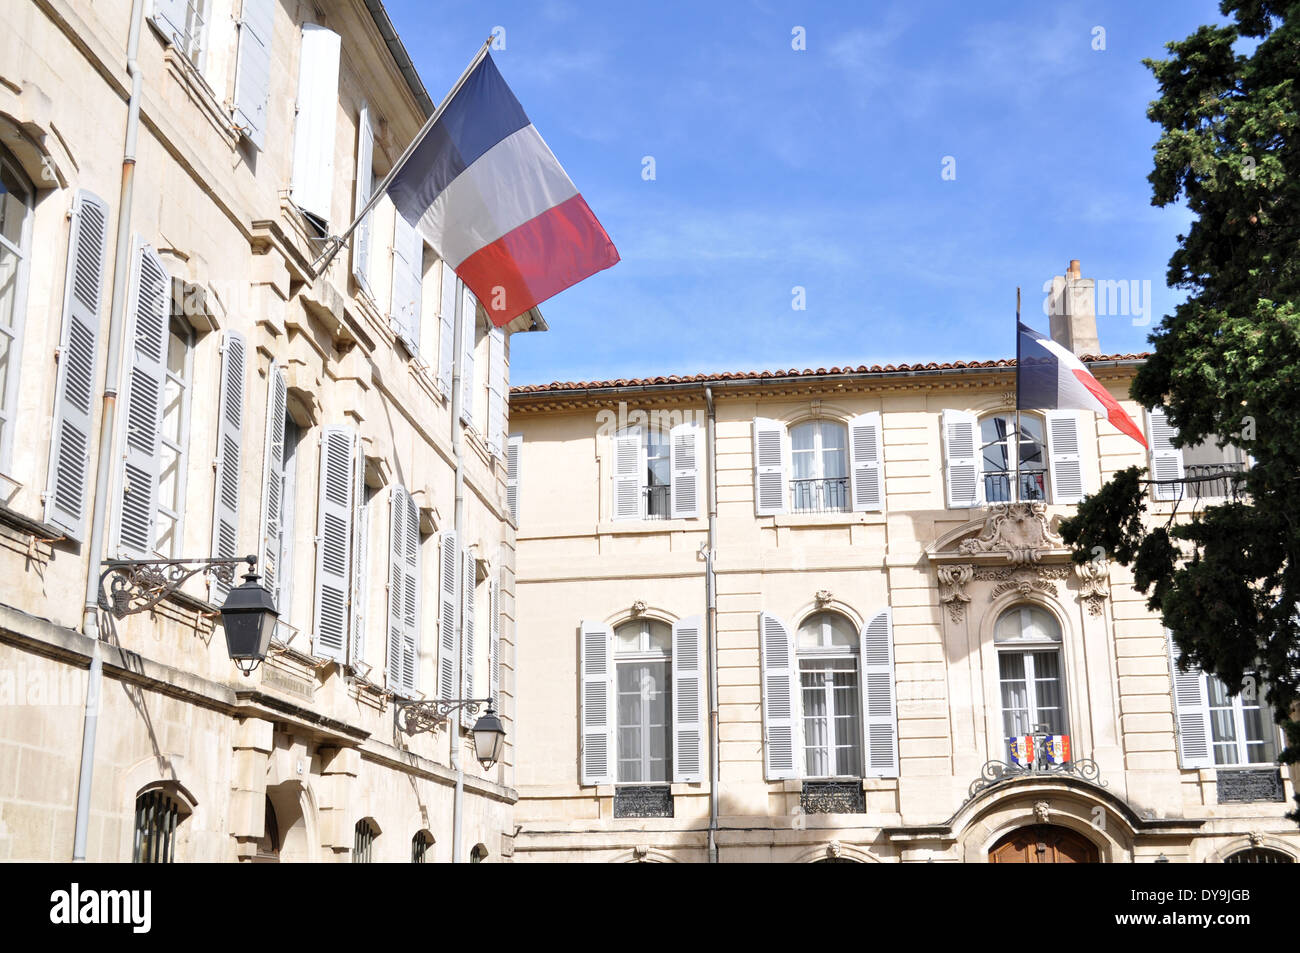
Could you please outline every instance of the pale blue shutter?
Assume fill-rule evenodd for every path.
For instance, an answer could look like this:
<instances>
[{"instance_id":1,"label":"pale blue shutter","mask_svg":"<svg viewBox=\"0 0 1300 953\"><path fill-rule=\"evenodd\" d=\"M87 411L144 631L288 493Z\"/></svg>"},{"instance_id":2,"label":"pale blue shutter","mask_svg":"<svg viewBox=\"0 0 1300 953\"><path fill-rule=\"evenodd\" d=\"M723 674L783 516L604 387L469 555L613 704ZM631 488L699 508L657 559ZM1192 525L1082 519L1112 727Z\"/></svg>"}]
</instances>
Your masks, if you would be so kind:
<instances>
[{"instance_id":1,"label":"pale blue shutter","mask_svg":"<svg viewBox=\"0 0 1300 953\"><path fill-rule=\"evenodd\" d=\"M457 275L446 262L440 261L439 266L441 277L438 366L438 385L443 395L449 398L452 386L454 347L454 323L456 319L458 304L462 300Z\"/></svg>"},{"instance_id":2,"label":"pale blue shutter","mask_svg":"<svg viewBox=\"0 0 1300 953\"><path fill-rule=\"evenodd\" d=\"M979 426L974 414L961 411L945 409L942 416L948 508L974 507L979 504L983 496L981 489L979 451Z\"/></svg>"},{"instance_id":3,"label":"pale blue shutter","mask_svg":"<svg viewBox=\"0 0 1300 953\"><path fill-rule=\"evenodd\" d=\"M283 500L284 482L283 466L287 407L287 389L285 377L277 363L272 361L268 373L268 390L265 433L259 570L263 584L268 590L282 615L287 615L288 607L282 604L283 587L280 570L280 565L284 542L283 526L284 512L288 501Z\"/></svg>"},{"instance_id":4,"label":"pale blue shutter","mask_svg":"<svg viewBox=\"0 0 1300 953\"><path fill-rule=\"evenodd\" d=\"M782 620L762 611L759 616L760 660L762 680L762 706L766 779L773 780L797 778L800 774L795 707L798 689L797 667L792 633Z\"/></svg>"},{"instance_id":5,"label":"pale blue shutter","mask_svg":"<svg viewBox=\"0 0 1300 953\"><path fill-rule=\"evenodd\" d=\"M246 554L239 551L238 531L241 490L240 486L246 366L246 345L243 336L233 330L224 333L221 351L221 376L219 385L217 455L214 468L215 474L212 553L214 558L233 559ZM224 603L230 587L214 579L211 600L218 605Z\"/></svg>"},{"instance_id":6,"label":"pale blue shutter","mask_svg":"<svg viewBox=\"0 0 1300 953\"><path fill-rule=\"evenodd\" d=\"M76 194L71 217L69 245L64 290L65 299L55 398L52 419L51 445L45 502L45 519L75 541L83 541L89 476L92 404L96 380L97 346L107 244L108 208L100 198L84 190Z\"/></svg>"},{"instance_id":7,"label":"pale blue shutter","mask_svg":"<svg viewBox=\"0 0 1300 953\"><path fill-rule=\"evenodd\" d=\"M403 564L406 575L404 586L403 628L403 681L406 692L411 696L418 692L418 683L420 599L420 532L418 511L409 493L404 492L405 515L404 556Z\"/></svg>"},{"instance_id":8,"label":"pale blue shutter","mask_svg":"<svg viewBox=\"0 0 1300 953\"><path fill-rule=\"evenodd\" d=\"M406 576L404 567L406 506L404 502L405 490L399 486L394 486L390 492L389 553L389 574L387 600L386 655L386 684L389 689L399 693L405 691L402 670L405 629L403 619Z\"/></svg>"},{"instance_id":9,"label":"pale blue shutter","mask_svg":"<svg viewBox=\"0 0 1300 953\"><path fill-rule=\"evenodd\" d=\"M358 119L357 158L353 215L359 215L371 198L373 186L373 148L374 136L368 105L362 104ZM352 272L360 287L369 294L368 275L371 215L367 214L358 224L352 238Z\"/></svg>"},{"instance_id":10,"label":"pale blue shutter","mask_svg":"<svg viewBox=\"0 0 1300 953\"><path fill-rule=\"evenodd\" d=\"M422 292L422 240L416 230L398 211L395 215L391 285L390 327L413 356L419 352L419 333Z\"/></svg>"},{"instance_id":11,"label":"pale blue shutter","mask_svg":"<svg viewBox=\"0 0 1300 953\"><path fill-rule=\"evenodd\" d=\"M580 783L584 785L613 784L615 775L615 722L612 632L606 625L583 621L579 628L581 685L580 706L581 752L580 759Z\"/></svg>"},{"instance_id":12,"label":"pale blue shutter","mask_svg":"<svg viewBox=\"0 0 1300 953\"><path fill-rule=\"evenodd\" d=\"M256 149L263 150L265 143L267 110L276 0L243 0L239 26L234 105L234 119L243 134Z\"/></svg>"},{"instance_id":13,"label":"pale blue shutter","mask_svg":"<svg viewBox=\"0 0 1300 953\"><path fill-rule=\"evenodd\" d=\"M613 436L613 491L612 516L614 520L641 519L645 467L640 426L633 426Z\"/></svg>"},{"instance_id":14,"label":"pale blue shutter","mask_svg":"<svg viewBox=\"0 0 1300 953\"><path fill-rule=\"evenodd\" d=\"M354 433L346 427L324 427L321 440L320 474L317 523L314 612L313 652L316 656L342 662L346 656L348 633L347 609L353 541Z\"/></svg>"},{"instance_id":15,"label":"pale blue shutter","mask_svg":"<svg viewBox=\"0 0 1300 953\"><path fill-rule=\"evenodd\" d=\"M315 217L328 229L331 216L335 142L339 87L340 35L317 24L307 23L302 28L295 126L291 198L298 207Z\"/></svg>"},{"instance_id":16,"label":"pale blue shutter","mask_svg":"<svg viewBox=\"0 0 1300 953\"><path fill-rule=\"evenodd\" d=\"M500 691L500 652L501 630L501 590L499 581L492 579L489 583L490 639L489 686L488 697L492 699L500 714L501 706L499 701Z\"/></svg>"},{"instance_id":17,"label":"pale blue shutter","mask_svg":"<svg viewBox=\"0 0 1300 953\"><path fill-rule=\"evenodd\" d=\"M672 518L696 518L700 515L701 501L701 429L693 422L686 422L671 429L670 436L670 510Z\"/></svg>"},{"instance_id":18,"label":"pale blue shutter","mask_svg":"<svg viewBox=\"0 0 1300 953\"><path fill-rule=\"evenodd\" d=\"M854 511L882 512L884 508L883 445L880 412L870 412L853 418L849 423L850 467L852 507Z\"/></svg>"},{"instance_id":19,"label":"pale blue shutter","mask_svg":"<svg viewBox=\"0 0 1300 953\"><path fill-rule=\"evenodd\" d=\"M706 738L704 645L702 617L697 615L679 621L672 628L672 679L673 763L674 781L687 783L703 781L705 760L704 747Z\"/></svg>"},{"instance_id":20,"label":"pale blue shutter","mask_svg":"<svg viewBox=\"0 0 1300 953\"><path fill-rule=\"evenodd\" d=\"M170 278L162 261L151 247L138 241L133 263L131 311L132 321L132 343L128 381L124 404L124 433L116 550L123 558L149 558L153 549L160 462L159 449L162 421L167 349L169 341L168 310L170 299Z\"/></svg>"},{"instance_id":21,"label":"pale blue shutter","mask_svg":"<svg viewBox=\"0 0 1300 953\"><path fill-rule=\"evenodd\" d=\"M462 584L463 616L462 627L461 698L475 698L476 634L475 630L476 614L476 560L472 551L465 550L463 554ZM460 711L460 719L463 727L470 729L477 718L463 707Z\"/></svg>"},{"instance_id":22,"label":"pale blue shutter","mask_svg":"<svg viewBox=\"0 0 1300 953\"><path fill-rule=\"evenodd\" d=\"M1046 412L1047 449L1049 460L1052 502L1058 504L1073 504L1081 502L1084 496L1083 476L1080 447L1079 416L1074 410L1054 410Z\"/></svg>"},{"instance_id":23,"label":"pale blue shutter","mask_svg":"<svg viewBox=\"0 0 1300 953\"><path fill-rule=\"evenodd\" d=\"M512 521L518 526L519 520L519 493L520 459L522 448L522 435L518 434L509 435L507 446L507 473L506 480L507 510Z\"/></svg>"},{"instance_id":24,"label":"pale blue shutter","mask_svg":"<svg viewBox=\"0 0 1300 953\"><path fill-rule=\"evenodd\" d=\"M461 403L461 420L470 426L474 426L477 391L474 372L477 325L477 300L469 288L461 283L462 350L460 371L462 384Z\"/></svg>"},{"instance_id":25,"label":"pale blue shutter","mask_svg":"<svg viewBox=\"0 0 1300 953\"><path fill-rule=\"evenodd\" d=\"M1209 706L1204 672L1192 666L1185 672L1179 669L1181 653L1170 631L1165 631L1170 663L1173 705L1180 766L1185 769L1214 768L1214 760L1211 742L1212 734L1209 722Z\"/></svg>"},{"instance_id":26,"label":"pale blue shutter","mask_svg":"<svg viewBox=\"0 0 1300 953\"><path fill-rule=\"evenodd\" d=\"M456 664L457 642L455 630L458 604L459 552L457 537L454 532L448 531L443 533L440 543L438 691L439 698L455 698L456 686Z\"/></svg>"},{"instance_id":27,"label":"pale blue shutter","mask_svg":"<svg viewBox=\"0 0 1300 953\"><path fill-rule=\"evenodd\" d=\"M860 656L862 664L862 695L866 777L898 778L899 771L892 621L892 611L887 609L876 614L868 623L860 636Z\"/></svg>"},{"instance_id":28,"label":"pale blue shutter","mask_svg":"<svg viewBox=\"0 0 1300 953\"><path fill-rule=\"evenodd\" d=\"M189 4L196 0L152 0L150 19L167 40L180 46L184 50L188 45L187 15Z\"/></svg>"},{"instance_id":29,"label":"pale blue shutter","mask_svg":"<svg viewBox=\"0 0 1300 953\"><path fill-rule=\"evenodd\" d=\"M505 354L505 333L503 329L494 327L488 331L489 359L488 392L488 446L493 456L501 456L504 448L504 443L507 408Z\"/></svg>"},{"instance_id":30,"label":"pale blue shutter","mask_svg":"<svg viewBox=\"0 0 1300 953\"><path fill-rule=\"evenodd\" d=\"M786 426L780 421L757 417L753 421L754 493L756 515L770 515L786 512L786 486L787 456L785 447L786 439Z\"/></svg>"},{"instance_id":31,"label":"pale blue shutter","mask_svg":"<svg viewBox=\"0 0 1300 953\"><path fill-rule=\"evenodd\" d=\"M365 652L365 631L367 623L368 605L370 508L367 504L364 477L366 460L359 443L355 456L354 481L354 534L350 604L350 642L348 660L354 669L364 664Z\"/></svg>"}]
</instances>

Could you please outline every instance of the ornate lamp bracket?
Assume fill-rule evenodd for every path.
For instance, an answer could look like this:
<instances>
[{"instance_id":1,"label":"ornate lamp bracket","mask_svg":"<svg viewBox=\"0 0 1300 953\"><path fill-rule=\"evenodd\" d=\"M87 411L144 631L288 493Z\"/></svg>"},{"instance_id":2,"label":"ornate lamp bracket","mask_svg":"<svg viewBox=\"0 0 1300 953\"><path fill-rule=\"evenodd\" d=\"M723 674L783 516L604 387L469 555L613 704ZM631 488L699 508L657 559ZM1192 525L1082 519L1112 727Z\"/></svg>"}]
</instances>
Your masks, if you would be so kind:
<instances>
[{"instance_id":1,"label":"ornate lamp bracket","mask_svg":"<svg viewBox=\"0 0 1300 953\"><path fill-rule=\"evenodd\" d=\"M101 565L103 569L100 579L98 604L100 609L120 618L149 610L182 587L192 577L202 572L229 586L234 586L236 566L247 562L250 572L256 573L257 555L228 558L131 560L105 560Z\"/></svg>"},{"instance_id":2,"label":"ornate lamp bracket","mask_svg":"<svg viewBox=\"0 0 1300 953\"><path fill-rule=\"evenodd\" d=\"M395 715L399 728L407 734L412 735L436 729L449 720L452 713L464 708L470 715L477 714L482 708L492 708L495 700L489 699L432 699L413 701L395 699L396 708Z\"/></svg>"}]
</instances>

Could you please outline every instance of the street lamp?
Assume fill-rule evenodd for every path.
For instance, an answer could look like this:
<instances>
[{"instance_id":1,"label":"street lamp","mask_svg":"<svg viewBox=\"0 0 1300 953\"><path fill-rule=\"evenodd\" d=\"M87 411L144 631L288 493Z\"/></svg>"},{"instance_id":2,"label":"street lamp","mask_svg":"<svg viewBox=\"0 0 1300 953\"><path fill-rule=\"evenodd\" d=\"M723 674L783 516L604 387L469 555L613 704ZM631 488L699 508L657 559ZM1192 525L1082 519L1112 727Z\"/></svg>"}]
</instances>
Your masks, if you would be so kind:
<instances>
[{"instance_id":1,"label":"street lamp","mask_svg":"<svg viewBox=\"0 0 1300 953\"><path fill-rule=\"evenodd\" d=\"M471 715L486 707L486 711L477 719L471 731L476 758L486 771L499 761L504 750L505 729L495 710L494 699L431 699L415 701L396 699L396 717L400 728L409 735L432 730L447 722L453 712L463 708Z\"/></svg>"},{"instance_id":2,"label":"street lamp","mask_svg":"<svg viewBox=\"0 0 1300 953\"><path fill-rule=\"evenodd\" d=\"M485 770L489 769L499 760L504 748L505 730L490 701L487 710L477 721L472 729L473 739L476 757Z\"/></svg>"},{"instance_id":3,"label":"street lamp","mask_svg":"<svg viewBox=\"0 0 1300 953\"><path fill-rule=\"evenodd\" d=\"M268 590L260 584L253 563L240 586L231 590L221 610L221 614L230 657L245 676L249 676L266 657L275 628L278 615L274 602Z\"/></svg>"}]
</instances>

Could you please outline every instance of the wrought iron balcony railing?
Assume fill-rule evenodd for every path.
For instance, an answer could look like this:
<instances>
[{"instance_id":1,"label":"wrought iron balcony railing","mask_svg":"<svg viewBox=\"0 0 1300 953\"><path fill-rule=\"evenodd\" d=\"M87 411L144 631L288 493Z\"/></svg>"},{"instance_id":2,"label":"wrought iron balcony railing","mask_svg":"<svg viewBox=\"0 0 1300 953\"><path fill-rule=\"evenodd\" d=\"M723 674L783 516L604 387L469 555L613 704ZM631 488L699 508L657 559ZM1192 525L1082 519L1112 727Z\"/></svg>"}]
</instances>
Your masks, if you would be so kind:
<instances>
[{"instance_id":1,"label":"wrought iron balcony railing","mask_svg":"<svg viewBox=\"0 0 1300 953\"><path fill-rule=\"evenodd\" d=\"M645 499L645 520L664 520L670 518L671 504L671 488L667 485L661 486L649 486L644 489Z\"/></svg>"},{"instance_id":2,"label":"wrought iron balcony railing","mask_svg":"<svg viewBox=\"0 0 1300 953\"><path fill-rule=\"evenodd\" d=\"M849 510L849 477L816 479L791 479L791 511L804 513L841 512Z\"/></svg>"},{"instance_id":3,"label":"wrought iron balcony railing","mask_svg":"<svg viewBox=\"0 0 1300 953\"><path fill-rule=\"evenodd\" d=\"M985 501L989 503L998 502L1011 502L1013 498L1011 493L1016 472L1009 470L987 471L983 473ZM1022 468L1019 473L1019 501L1045 500L1046 471L1042 469L1030 469Z\"/></svg>"}]
</instances>

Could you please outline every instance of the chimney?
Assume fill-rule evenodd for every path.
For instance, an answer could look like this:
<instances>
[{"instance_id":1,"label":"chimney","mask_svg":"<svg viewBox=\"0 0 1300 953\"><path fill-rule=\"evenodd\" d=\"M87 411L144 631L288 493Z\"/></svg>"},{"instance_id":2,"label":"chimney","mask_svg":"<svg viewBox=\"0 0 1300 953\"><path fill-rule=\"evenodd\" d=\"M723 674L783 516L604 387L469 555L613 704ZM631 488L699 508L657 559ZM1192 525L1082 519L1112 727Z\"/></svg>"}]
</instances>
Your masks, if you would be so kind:
<instances>
[{"instance_id":1,"label":"chimney","mask_svg":"<svg viewBox=\"0 0 1300 953\"><path fill-rule=\"evenodd\" d=\"M1050 316L1050 336L1056 342L1079 356L1100 354L1095 309L1095 280L1082 278L1079 260L1073 259L1065 275L1052 277L1049 306Z\"/></svg>"}]
</instances>

